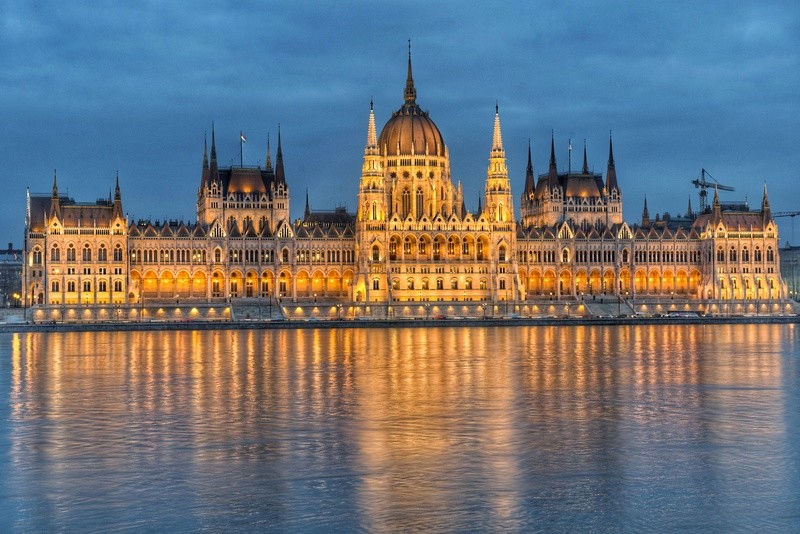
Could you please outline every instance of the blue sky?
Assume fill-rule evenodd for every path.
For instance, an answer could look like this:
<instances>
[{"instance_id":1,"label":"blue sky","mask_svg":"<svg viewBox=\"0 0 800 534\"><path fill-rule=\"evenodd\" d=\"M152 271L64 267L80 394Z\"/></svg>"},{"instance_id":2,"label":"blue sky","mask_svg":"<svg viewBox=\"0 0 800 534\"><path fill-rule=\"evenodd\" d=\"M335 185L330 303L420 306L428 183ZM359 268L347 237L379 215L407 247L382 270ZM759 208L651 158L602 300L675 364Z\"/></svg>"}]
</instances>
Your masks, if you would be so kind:
<instances>
[{"instance_id":1,"label":"blue sky","mask_svg":"<svg viewBox=\"0 0 800 534\"><path fill-rule=\"evenodd\" d=\"M430 112L450 150L452 179L463 181L468 208L475 209L486 176L495 102L499 102L505 147L515 198L522 192L529 137L537 173L546 171L551 130L555 133L558 164L566 168L568 138L576 149L572 167L579 166L583 139L587 142L590 167L605 172L609 131L613 131L616 166L627 220L638 223L645 195L651 212L685 213L689 197L697 209L697 191L690 183L704 167L720 182L737 188L722 200L747 200L757 209L765 181L774 211L800 210L800 127L800 5L795 2L560 2L423 2L381 3L344 0L322 4L298 2L142 2L123 8L116 2L5 2L0 9L0 154L5 164L5 194L0 197L0 243L21 244L26 190L49 193L55 168L60 188L81 202L107 196L119 171L124 207L131 218L194 220L204 137L215 121L218 154L222 165L239 164L239 130L246 134L244 164L263 164L268 132L274 141L280 122L293 217L301 216L307 188L313 209L354 208L365 141L370 97L374 99L378 129L402 103L406 70L407 38L411 38L418 103ZM782 218L782 242L792 238L792 221Z\"/></svg>"}]
</instances>

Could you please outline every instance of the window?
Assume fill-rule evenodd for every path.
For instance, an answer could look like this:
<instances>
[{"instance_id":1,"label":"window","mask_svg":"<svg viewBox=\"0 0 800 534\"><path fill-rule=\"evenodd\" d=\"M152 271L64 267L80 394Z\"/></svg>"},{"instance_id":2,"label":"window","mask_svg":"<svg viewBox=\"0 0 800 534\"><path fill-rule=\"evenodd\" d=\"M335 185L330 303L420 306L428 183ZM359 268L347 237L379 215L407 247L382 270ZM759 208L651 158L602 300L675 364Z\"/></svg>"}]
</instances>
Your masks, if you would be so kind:
<instances>
[{"instance_id":1,"label":"window","mask_svg":"<svg viewBox=\"0 0 800 534\"><path fill-rule=\"evenodd\" d=\"M52 249L51 250L51 261L56 262L60 261L60 250L57 245L53 245Z\"/></svg>"},{"instance_id":2,"label":"window","mask_svg":"<svg viewBox=\"0 0 800 534\"><path fill-rule=\"evenodd\" d=\"M67 250L67 260L68 262L72 262L76 261L76 252L74 246L71 244L69 244Z\"/></svg>"},{"instance_id":3,"label":"window","mask_svg":"<svg viewBox=\"0 0 800 534\"><path fill-rule=\"evenodd\" d=\"M214 262L216 263L220 263L222 254L221 249L217 248L214 252Z\"/></svg>"},{"instance_id":4,"label":"window","mask_svg":"<svg viewBox=\"0 0 800 534\"><path fill-rule=\"evenodd\" d=\"M113 253L113 261L116 262L120 262L122 261L123 253L121 245L116 245L116 246Z\"/></svg>"},{"instance_id":5,"label":"window","mask_svg":"<svg viewBox=\"0 0 800 534\"><path fill-rule=\"evenodd\" d=\"M91 290L91 281L88 280L84 280L83 285L83 291L86 292L90 292Z\"/></svg>"},{"instance_id":6,"label":"window","mask_svg":"<svg viewBox=\"0 0 800 534\"><path fill-rule=\"evenodd\" d=\"M409 237L406 237L404 241L404 254L408 255L411 254L411 241Z\"/></svg>"},{"instance_id":7,"label":"window","mask_svg":"<svg viewBox=\"0 0 800 534\"><path fill-rule=\"evenodd\" d=\"M501 246L499 249L499 261L501 262L505 262L506 260L506 250L505 246Z\"/></svg>"},{"instance_id":8,"label":"window","mask_svg":"<svg viewBox=\"0 0 800 534\"><path fill-rule=\"evenodd\" d=\"M424 214L424 197L422 189L418 187L416 194L416 216L419 220Z\"/></svg>"},{"instance_id":9,"label":"window","mask_svg":"<svg viewBox=\"0 0 800 534\"><path fill-rule=\"evenodd\" d=\"M442 290L443 288L443 279L441 278L437 278L436 281L436 289L438 290Z\"/></svg>"},{"instance_id":10,"label":"window","mask_svg":"<svg viewBox=\"0 0 800 534\"><path fill-rule=\"evenodd\" d=\"M742 250L742 261L745 262L749 262L750 260L749 256L749 252L747 248L745 246Z\"/></svg>"},{"instance_id":11,"label":"window","mask_svg":"<svg viewBox=\"0 0 800 534\"><path fill-rule=\"evenodd\" d=\"M410 211L410 193L408 189L404 189L402 195L402 199L401 218L405 219L409 215Z\"/></svg>"},{"instance_id":12,"label":"window","mask_svg":"<svg viewBox=\"0 0 800 534\"><path fill-rule=\"evenodd\" d=\"M737 256L736 249L733 247L732 246L729 252L729 261L732 262L736 262L737 260Z\"/></svg>"},{"instance_id":13,"label":"window","mask_svg":"<svg viewBox=\"0 0 800 534\"><path fill-rule=\"evenodd\" d=\"M412 278L408 278L407 281L407 289L412 290L414 289L414 279Z\"/></svg>"},{"instance_id":14,"label":"window","mask_svg":"<svg viewBox=\"0 0 800 534\"><path fill-rule=\"evenodd\" d=\"M115 280L114 283L114 291L117 292L122 292L122 281L120 280Z\"/></svg>"},{"instance_id":15,"label":"window","mask_svg":"<svg viewBox=\"0 0 800 534\"><path fill-rule=\"evenodd\" d=\"M400 281L398 278L394 278L392 281L392 289L395 290L399 290L400 286Z\"/></svg>"},{"instance_id":16,"label":"window","mask_svg":"<svg viewBox=\"0 0 800 534\"><path fill-rule=\"evenodd\" d=\"M754 261L759 262L763 261L762 260L762 254L760 248L757 247L754 252Z\"/></svg>"},{"instance_id":17,"label":"window","mask_svg":"<svg viewBox=\"0 0 800 534\"><path fill-rule=\"evenodd\" d=\"M60 290L60 285L59 281L56 280L51 282L51 292L59 292Z\"/></svg>"},{"instance_id":18,"label":"window","mask_svg":"<svg viewBox=\"0 0 800 534\"><path fill-rule=\"evenodd\" d=\"M282 251L282 262L284 263L288 263L289 261L289 253L288 249L284 248Z\"/></svg>"},{"instance_id":19,"label":"window","mask_svg":"<svg viewBox=\"0 0 800 534\"><path fill-rule=\"evenodd\" d=\"M375 202L372 203L372 208L371 219L373 220L377 220L377 203Z\"/></svg>"},{"instance_id":20,"label":"window","mask_svg":"<svg viewBox=\"0 0 800 534\"><path fill-rule=\"evenodd\" d=\"M101 280L99 281L98 282L98 292L106 292L107 290L107 283L105 280Z\"/></svg>"},{"instance_id":21,"label":"window","mask_svg":"<svg viewBox=\"0 0 800 534\"><path fill-rule=\"evenodd\" d=\"M372 261L376 262L380 260L380 249L378 245L376 245L372 247Z\"/></svg>"},{"instance_id":22,"label":"window","mask_svg":"<svg viewBox=\"0 0 800 534\"><path fill-rule=\"evenodd\" d=\"M471 278L467 278L465 282L465 289L468 290L472 290L472 280Z\"/></svg>"},{"instance_id":23,"label":"window","mask_svg":"<svg viewBox=\"0 0 800 534\"><path fill-rule=\"evenodd\" d=\"M569 262L569 250L565 248L562 252L562 262L565 263Z\"/></svg>"},{"instance_id":24,"label":"window","mask_svg":"<svg viewBox=\"0 0 800 534\"><path fill-rule=\"evenodd\" d=\"M718 247L720 248L717 251L717 261L720 262L724 262L725 260L725 256L724 251L722 247Z\"/></svg>"},{"instance_id":25,"label":"window","mask_svg":"<svg viewBox=\"0 0 800 534\"><path fill-rule=\"evenodd\" d=\"M374 290L379 290L380 288L379 278L375 278L373 279L372 288Z\"/></svg>"},{"instance_id":26,"label":"window","mask_svg":"<svg viewBox=\"0 0 800 534\"><path fill-rule=\"evenodd\" d=\"M67 291L70 292L75 292L76 290L75 280L70 280L68 281L67 282Z\"/></svg>"},{"instance_id":27,"label":"window","mask_svg":"<svg viewBox=\"0 0 800 534\"><path fill-rule=\"evenodd\" d=\"M501 290L505 290L506 288L506 283L505 279L501 278L499 281L499 289Z\"/></svg>"},{"instance_id":28,"label":"window","mask_svg":"<svg viewBox=\"0 0 800 534\"><path fill-rule=\"evenodd\" d=\"M629 252L627 249L624 249L622 253L622 262L624 263L628 263L629 259L628 260Z\"/></svg>"},{"instance_id":29,"label":"window","mask_svg":"<svg viewBox=\"0 0 800 534\"><path fill-rule=\"evenodd\" d=\"M451 280L450 289L455 290L459 289L458 288L458 282L457 278L452 278Z\"/></svg>"},{"instance_id":30,"label":"window","mask_svg":"<svg viewBox=\"0 0 800 534\"><path fill-rule=\"evenodd\" d=\"M82 261L86 262L90 262L92 260L92 256L91 249L88 243L86 245L85 243L82 253Z\"/></svg>"},{"instance_id":31,"label":"window","mask_svg":"<svg viewBox=\"0 0 800 534\"><path fill-rule=\"evenodd\" d=\"M772 248L771 247L767 249L767 261L770 262L774 262L775 260L774 256L774 252Z\"/></svg>"},{"instance_id":32,"label":"window","mask_svg":"<svg viewBox=\"0 0 800 534\"><path fill-rule=\"evenodd\" d=\"M103 262L107 261L107 250L105 246L106 245L100 245L100 247L98 251L98 260L99 262Z\"/></svg>"},{"instance_id":33,"label":"window","mask_svg":"<svg viewBox=\"0 0 800 534\"><path fill-rule=\"evenodd\" d=\"M42 251L37 246L33 251L33 264L36 265L40 265L42 262Z\"/></svg>"},{"instance_id":34,"label":"window","mask_svg":"<svg viewBox=\"0 0 800 534\"><path fill-rule=\"evenodd\" d=\"M482 290L486 290L487 288L487 281L485 278L481 278L483 279L480 279L480 289Z\"/></svg>"}]
</instances>

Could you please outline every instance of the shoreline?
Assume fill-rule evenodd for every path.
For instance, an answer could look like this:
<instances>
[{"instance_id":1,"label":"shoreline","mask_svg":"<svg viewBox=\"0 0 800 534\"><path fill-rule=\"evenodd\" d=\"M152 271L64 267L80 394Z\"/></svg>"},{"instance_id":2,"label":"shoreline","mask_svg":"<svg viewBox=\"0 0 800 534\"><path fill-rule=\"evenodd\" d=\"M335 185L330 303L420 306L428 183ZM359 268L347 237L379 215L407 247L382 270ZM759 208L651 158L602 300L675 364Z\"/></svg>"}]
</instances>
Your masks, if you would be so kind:
<instances>
[{"instance_id":1,"label":"shoreline","mask_svg":"<svg viewBox=\"0 0 800 534\"><path fill-rule=\"evenodd\" d=\"M166 331L189 330L255 330L310 329L372 328L489 327L530 326L615 326L638 325L706 325L729 324L800 324L800 316L785 315L781 316L745 317L738 316L688 317L637 317L611 318L589 317L552 318L548 317L526 318L479 318L435 319L422 318L408 319L365 319L281 320L201 321L94 322L82 323L30 324L22 323L0 324L0 333L76 332L87 331Z\"/></svg>"}]
</instances>

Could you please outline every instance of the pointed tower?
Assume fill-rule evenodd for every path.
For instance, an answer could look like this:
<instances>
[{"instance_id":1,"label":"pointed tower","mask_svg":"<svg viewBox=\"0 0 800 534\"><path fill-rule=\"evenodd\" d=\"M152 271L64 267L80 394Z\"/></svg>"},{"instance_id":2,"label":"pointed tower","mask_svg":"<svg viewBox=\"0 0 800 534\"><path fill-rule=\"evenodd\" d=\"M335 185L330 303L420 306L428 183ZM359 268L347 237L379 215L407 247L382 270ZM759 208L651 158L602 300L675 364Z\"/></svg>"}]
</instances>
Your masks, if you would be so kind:
<instances>
[{"instance_id":1,"label":"pointed tower","mask_svg":"<svg viewBox=\"0 0 800 534\"><path fill-rule=\"evenodd\" d=\"M690 219L694 218L694 214L691 201L691 196L689 196L688 202L688 206L687 210L686 217Z\"/></svg>"},{"instance_id":2,"label":"pointed tower","mask_svg":"<svg viewBox=\"0 0 800 534\"><path fill-rule=\"evenodd\" d=\"M651 224L647 202L646 195L644 201L644 206L642 216L641 226L644 228L650 228Z\"/></svg>"},{"instance_id":3,"label":"pointed tower","mask_svg":"<svg viewBox=\"0 0 800 534\"><path fill-rule=\"evenodd\" d=\"M310 215L309 194L308 189L306 189L305 201L304 218L304 219L308 219Z\"/></svg>"},{"instance_id":4,"label":"pointed tower","mask_svg":"<svg viewBox=\"0 0 800 534\"><path fill-rule=\"evenodd\" d=\"M123 212L122 207L121 192L119 182L119 174L117 170L116 176L115 189L113 203L113 216L118 218L123 219Z\"/></svg>"},{"instance_id":5,"label":"pointed tower","mask_svg":"<svg viewBox=\"0 0 800 534\"><path fill-rule=\"evenodd\" d=\"M269 133L267 136L266 154L265 159L265 171L269 174L274 175L274 171L272 165L271 155L270 142Z\"/></svg>"},{"instance_id":6,"label":"pointed tower","mask_svg":"<svg viewBox=\"0 0 800 534\"><path fill-rule=\"evenodd\" d=\"M560 187L557 168L554 144L554 134L551 133L551 152L549 164L548 175L548 188L552 196Z\"/></svg>"},{"instance_id":7,"label":"pointed tower","mask_svg":"<svg viewBox=\"0 0 800 534\"><path fill-rule=\"evenodd\" d=\"M278 124L278 136L275 163L274 178L271 193L273 197L271 215L272 227L275 228L281 220L290 221L290 213L289 209L290 203L290 198L289 189L286 181L282 148L282 140L280 124Z\"/></svg>"},{"instance_id":8,"label":"pointed tower","mask_svg":"<svg viewBox=\"0 0 800 534\"><path fill-rule=\"evenodd\" d=\"M207 138L204 139L203 162L201 172L201 184L198 190L197 209L196 207L198 224L207 226L213 223L214 220L221 219L223 210L222 201L222 183L220 178L217 157L215 142L215 130L213 122L212 124L212 139L210 155L210 160L208 156Z\"/></svg>"},{"instance_id":9,"label":"pointed tower","mask_svg":"<svg viewBox=\"0 0 800 534\"><path fill-rule=\"evenodd\" d=\"M60 199L58 191L56 171L54 171L53 185L52 190L51 196L50 213L49 213L51 220L54 218L60 221L61 219L61 214Z\"/></svg>"},{"instance_id":10,"label":"pointed tower","mask_svg":"<svg viewBox=\"0 0 800 534\"><path fill-rule=\"evenodd\" d=\"M717 186L715 184L714 191L714 197L712 207L712 219L715 224L722 220L722 212L721 205L719 199Z\"/></svg>"},{"instance_id":11,"label":"pointed tower","mask_svg":"<svg viewBox=\"0 0 800 534\"><path fill-rule=\"evenodd\" d=\"M584 138L583 151L583 157L582 174L584 175L588 175L589 173L587 154L586 140Z\"/></svg>"},{"instance_id":12,"label":"pointed tower","mask_svg":"<svg viewBox=\"0 0 800 534\"><path fill-rule=\"evenodd\" d=\"M507 168L505 152L503 147L499 111L499 107L496 103L494 122L492 147L490 151L485 190L485 201L492 221L503 223L513 223L515 219L514 215L513 202Z\"/></svg>"},{"instance_id":13,"label":"pointed tower","mask_svg":"<svg viewBox=\"0 0 800 534\"><path fill-rule=\"evenodd\" d=\"M763 195L761 209L762 219L764 226L772 219L771 214L771 210L767 192L767 186L765 181L763 191Z\"/></svg>"}]
</instances>

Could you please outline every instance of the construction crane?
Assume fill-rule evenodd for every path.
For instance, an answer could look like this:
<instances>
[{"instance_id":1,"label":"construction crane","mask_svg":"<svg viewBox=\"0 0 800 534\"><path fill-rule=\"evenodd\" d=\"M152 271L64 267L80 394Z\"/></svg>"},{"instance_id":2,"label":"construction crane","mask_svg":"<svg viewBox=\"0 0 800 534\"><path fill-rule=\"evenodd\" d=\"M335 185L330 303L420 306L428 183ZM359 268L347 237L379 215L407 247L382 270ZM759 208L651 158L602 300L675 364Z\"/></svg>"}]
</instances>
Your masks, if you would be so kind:
<instances>
[{"instance_id":1,"label":"construction crane","mask_svg":"<svg viewBox=\"0 0 800 534\"><path fill-rule=\"evenodd\" d=\"M700 207L701 213L705 212L708 206L707 201L707 189L710 188L727 191L735 191L733 187L721 184L703 168L701 168L701 177L690 182L696 187L700 189L699 195L700 199ZM710 182L705 179L706 176L710 177L714 182Z\"/></svg>"},{"instance_id":2,"label":"construction crane","mask_svg":"<svg viewBox=\"0 0 800 534\"><path fill-rule=\"evenodd\" d=\"M787 217L792 217L791 242L795 244L795 231L794 218L799 215L800 215L800 211L784 211L780 212L772 212L771 215L772 218ZM790 244L787 240L787 246Z\"/></svg>"}]
</instances>

